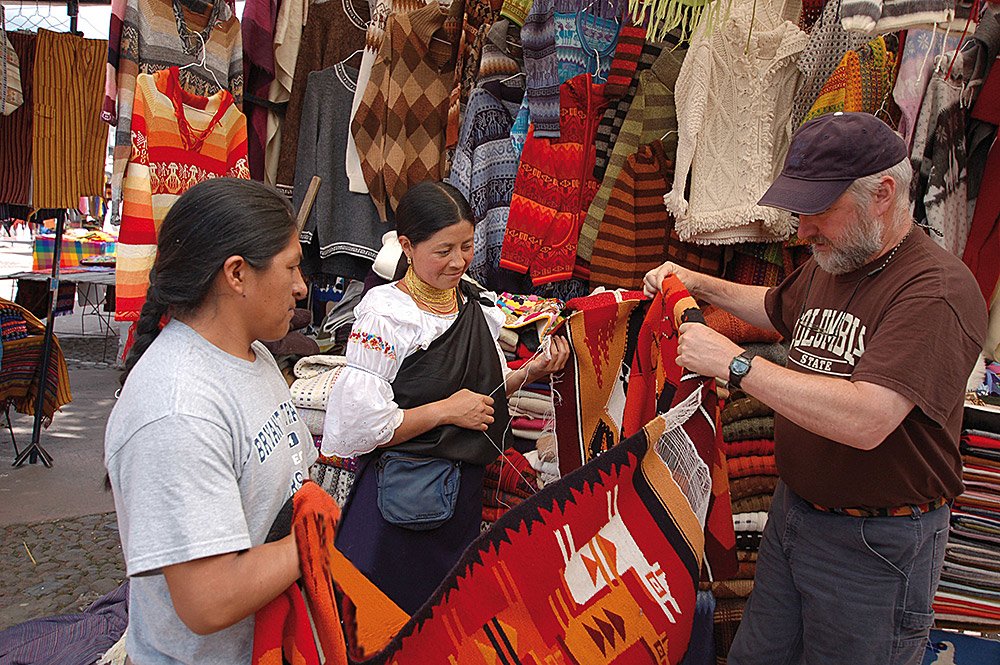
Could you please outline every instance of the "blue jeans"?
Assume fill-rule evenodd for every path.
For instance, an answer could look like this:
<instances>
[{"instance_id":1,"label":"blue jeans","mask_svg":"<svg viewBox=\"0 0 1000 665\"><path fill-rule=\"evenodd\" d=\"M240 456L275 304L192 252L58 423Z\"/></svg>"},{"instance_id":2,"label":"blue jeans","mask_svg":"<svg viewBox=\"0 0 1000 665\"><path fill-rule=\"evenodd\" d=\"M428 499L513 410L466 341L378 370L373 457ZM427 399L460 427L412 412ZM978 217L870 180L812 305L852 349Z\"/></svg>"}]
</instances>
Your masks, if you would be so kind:
<instances>
[{"instance_id":1,"label":"blue jeans","mask_svg":"<svg viewBox=\"0 0 1000 665\"><path fill-rule=\"evenodd\" d=\"M946 507L914 516L861 518L818 511L779 481L764 532L757 563L754 589L728 658L729 665L919 665L934 617L931 604L939 581L949 529L950 509Z\"/></svg>"}]
</instances>

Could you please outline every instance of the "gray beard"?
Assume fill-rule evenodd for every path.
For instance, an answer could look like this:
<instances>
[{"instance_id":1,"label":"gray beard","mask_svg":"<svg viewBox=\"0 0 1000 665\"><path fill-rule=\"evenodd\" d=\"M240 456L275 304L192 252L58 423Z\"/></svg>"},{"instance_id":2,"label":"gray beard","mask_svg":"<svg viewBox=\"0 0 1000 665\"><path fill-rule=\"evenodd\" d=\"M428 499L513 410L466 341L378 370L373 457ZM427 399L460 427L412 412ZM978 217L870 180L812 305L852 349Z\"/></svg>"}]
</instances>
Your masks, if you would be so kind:
<instances>
[{"instance_id":1,"label":"gray beard","mask_svg":"<svg viewBox=\"0 0 1000 665\"><path fill-rule=\"evenodd\" d=\"M823 255L814 253L814 258L821 269L831 274L838 275L850 273L866 265L881 248L882 244L882 229L880 221L876 218L865 215L859 217L857 223L850 228L844 240L844 246L835 248Z\"/></svg>"}]
</instances>

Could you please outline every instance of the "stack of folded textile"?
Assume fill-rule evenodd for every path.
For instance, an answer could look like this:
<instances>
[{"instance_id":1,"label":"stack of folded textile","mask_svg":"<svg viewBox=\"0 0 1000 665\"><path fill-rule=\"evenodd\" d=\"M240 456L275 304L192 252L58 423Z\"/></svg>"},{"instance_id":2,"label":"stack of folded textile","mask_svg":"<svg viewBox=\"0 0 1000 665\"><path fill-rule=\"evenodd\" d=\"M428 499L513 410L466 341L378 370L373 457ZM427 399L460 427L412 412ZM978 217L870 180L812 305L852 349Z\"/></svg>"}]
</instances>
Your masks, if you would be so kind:
<instances>
[{"instance_id":1,"label":"stack of folded textile","mask_svg":"<svg viewBox=\"0 0 1000 665\"><path fill-rule=\"evenodd\" d=\"M300 417L313 436L316 447L321 448L327 404L331 390L346 363L346 356L315 355L298 360L294 369L295 380L290 387L294 405ZM311 470L311 477L342 506L353 484L356 470L356 460L321 455Z\"/></svg>"},{"instance_id":2,"label":"stack of folded textile","mask_svg":"<svg viewBox=\"0 0 1000 665\"><path fill-rule=\"evenodd\" d=\"M713 582L709 585L716 599L715 622L715 636L717 661L724 663L741 620L746 601L752 591L758 552L772 498L778 479L775 457L774 430L774 412L760 401L740 391L734 391L729 396L721 412L723 446L726 454L739 569L735 579L723 582ZM742 345L748 350L777 364L784 365L787 359L787 352L781 344L758 342L748 344L744 338Z\"/></svg>"},{"instance_id":3,"label":"stack of folded textile","mask_svg":"<svg viewBox=\"0 0 1000 665\"><path fill-rule=\"evenodd\" d=\"M973 410L967 407L965 425L960 444L963 461L963 478L966 491L956 499L952 511L951 528L939 588L933 604L938 620L958 627L994 631L1000 628L1000 562L997 557L1000 546L1000 426L1000 412L991 413L990 408Z\"/></svg>"},{"instance_id":4,"label":"stack of folded textile","mask_svg":"<svg viewBox=\"0 0 1000 665\"><path fill-rule=\"evenodd\" d=\"M483 509L483 526L484 530L508 511L538 492L537 475L525 456L513 449L508 448L500 458L487 467L484 478Z\"/></svg>"},{"instance_id":5,"label":"stack of folded textile","mask_svg":"<svg viewBox=\"0 0 1000 665\"><path fill-rule=\"evenodd\" d=\"M511 424L505 437L505 445L525 456L540 486L559 478L553 429L555 417L552 386L547 380L521 386L508 398ZM544 352L542 342L562 325L564 304L561 300L502 293L497 300L497 306L505 313L506 321L498 339L511 371L518 369L538 354Z\"/></svg>"},{"instance_id":6,"label":"stack of folded textile","mask_svg":"<svg viewBox=\"0 0 1000 665\"><path fill-rule=\"evenodd\" d=\"M310 477L335 500L340 507L344 506L353 484L357 470L357 458L344 458L333 456L320 455L310 471Z\"/></svg>"}]
</instances>

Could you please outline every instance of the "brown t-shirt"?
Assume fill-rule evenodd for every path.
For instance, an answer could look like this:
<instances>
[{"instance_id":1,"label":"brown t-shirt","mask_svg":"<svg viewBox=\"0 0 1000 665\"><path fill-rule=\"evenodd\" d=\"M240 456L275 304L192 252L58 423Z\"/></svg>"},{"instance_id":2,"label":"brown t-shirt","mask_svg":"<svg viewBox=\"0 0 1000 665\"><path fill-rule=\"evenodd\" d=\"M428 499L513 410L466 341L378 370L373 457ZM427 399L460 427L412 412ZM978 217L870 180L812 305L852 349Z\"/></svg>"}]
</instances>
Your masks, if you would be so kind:
<instances>
[{"instance_id":1,"label":"brown t-shirt","mask_svg":"<svg viewBox=\"0 0 1000 665\"><path fill-rule=\"evenodd\" d=\"M890 388L916 404L898 428L873 450L864 451L815 435L777 414L775 420L776 459L779 475L792 490L809 501L830 508L864 507L883 508L924 503L940 497L953 498L963 491L958 441L961 427L965 386L984 339L987 325L986 306L971 273L962 262L915 228L883 269L884 257L854 272L837 276L826 273L811 259L766 295L765 306L771 321L790 344L788 367L798 372L863 381Z\"/></svg>"}]
</instances>

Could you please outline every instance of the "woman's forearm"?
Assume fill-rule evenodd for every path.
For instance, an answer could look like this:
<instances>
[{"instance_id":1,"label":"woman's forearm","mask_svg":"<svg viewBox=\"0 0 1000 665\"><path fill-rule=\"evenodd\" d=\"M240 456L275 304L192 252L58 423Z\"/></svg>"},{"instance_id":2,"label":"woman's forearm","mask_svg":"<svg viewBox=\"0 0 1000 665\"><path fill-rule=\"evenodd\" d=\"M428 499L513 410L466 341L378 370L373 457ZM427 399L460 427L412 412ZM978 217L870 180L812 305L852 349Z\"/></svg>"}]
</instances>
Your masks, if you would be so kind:
<instances>
[{"instance_id":1,"label":"woman's forearm","mask_svg":"<svg viewBox=\"0 0 1000 665\"><path fill-rule=\"evenodd\" d=\"M390 441L380 447L390 447L402 443L427 432L446 423L446 415L445 400L434 402L403 410L403 419L400 425L396 428Z\"/></svg>"},{"instance_id":2,"label":"woman's forearm","mask_svg":"<svg viewBox=\"0 0 1000 665\"><path fill-rule=\"evenodd\" d=\"M239 553L232 553L199 559L167 567L163 570L175 610L186 626L196 634L208 635L229 627L252 615L287 589L301 575L295 538L290 535L280 540L264 544Z\"/></svg>"}]
</instances>

